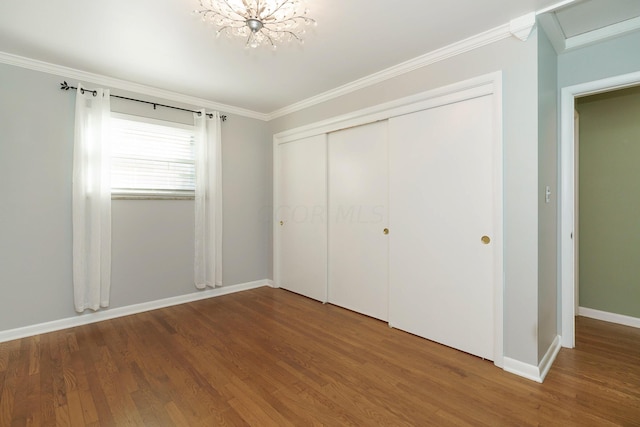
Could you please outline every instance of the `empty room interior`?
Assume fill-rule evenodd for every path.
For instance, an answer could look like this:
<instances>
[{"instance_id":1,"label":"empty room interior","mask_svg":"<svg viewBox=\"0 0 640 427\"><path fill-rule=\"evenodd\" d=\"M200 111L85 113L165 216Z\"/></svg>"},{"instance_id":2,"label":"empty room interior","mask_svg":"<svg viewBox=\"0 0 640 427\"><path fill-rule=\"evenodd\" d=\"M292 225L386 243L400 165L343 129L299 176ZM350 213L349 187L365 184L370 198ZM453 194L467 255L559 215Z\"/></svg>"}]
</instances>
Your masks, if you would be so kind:
<instances>
[{"instance_id":1,"label":"empty room interior","mask_svg":"<svg viewBox=\"0 0 640 427\"><path fill-rule=\"evenodd\" d=\"M418 0L113 0L108 2L11 0L0 3L0 352L0 426L196 426L239 425L416 426L479 425L640 426L640 30L640 0L460 0L441 2Z\"/></svg>"}]
</instances>

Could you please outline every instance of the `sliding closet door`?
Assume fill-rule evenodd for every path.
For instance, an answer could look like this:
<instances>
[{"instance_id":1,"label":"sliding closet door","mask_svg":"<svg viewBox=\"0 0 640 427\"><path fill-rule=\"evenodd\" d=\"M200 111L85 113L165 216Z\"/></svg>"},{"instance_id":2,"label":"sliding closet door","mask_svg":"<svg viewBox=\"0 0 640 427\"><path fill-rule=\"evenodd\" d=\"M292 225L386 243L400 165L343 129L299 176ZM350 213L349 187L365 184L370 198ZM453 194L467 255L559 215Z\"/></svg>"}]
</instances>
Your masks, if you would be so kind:
<instances>
[{"instance_id":1,"label":"sliding closet door","mask_svg":"<svg viewBox=\"0 0 640 427\"><path fill-rule=\"evenodd\" d=\"M347 129L329 134L329 302L383 320L388 320L388 236L384 233L387 226L388 182L387 122L383 121Z\"/></svg>"},{"instance_id":2,"label":"sliding closet door","mask_svg":"<svg viewBox=\"0 0 640 427\"><path fill-rule=\"evenodd\" d=\"M276 206L274 218L276 222L275 232L276 246L276 284L283 288L326 303L327 279L327 220L326 216L327 192L326 178L327 174L326 135L321 135L279 145L277 149L276 160L277 187Z\"/></svg>"},{"instance_id":3,"label":"sliding closet door","mask_svg":"<svg viewBox=\"0 0 640 427\"><path fill-rule=\"evenodd\" d=\"M390 322L392 326L487 359L494 360L494 315L495 211L497 193L494 180L495 168L501 167L494 159L493 96L484 96L394 118L389 121L390 151Z\"/></svg>"}]
</instances>

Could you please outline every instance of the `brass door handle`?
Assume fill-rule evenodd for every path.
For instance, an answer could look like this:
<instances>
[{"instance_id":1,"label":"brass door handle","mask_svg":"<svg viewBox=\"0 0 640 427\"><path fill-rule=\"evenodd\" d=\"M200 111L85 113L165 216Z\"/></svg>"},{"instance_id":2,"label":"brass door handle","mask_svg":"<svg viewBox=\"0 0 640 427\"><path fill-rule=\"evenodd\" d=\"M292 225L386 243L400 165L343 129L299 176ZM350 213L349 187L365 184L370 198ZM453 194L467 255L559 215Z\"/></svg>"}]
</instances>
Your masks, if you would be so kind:
<instances>
[{"instance_id":1,"label":"brass door handle","mask_svg":"<svg viewBox=\"0 0 640 427\"><path fill-rule=\"evenodd\" d=\"M388 235L389 234L389 230L390 229L386 228L383 230L383 234L385 235Z\"/></svg>"},{"instance_id":2,"label":"brass door handle","mask_svg":"<svg viewBox=\"0 0 640 427\"><path fill-rule=\"evenodd\" d=\"M284 224L284 222L282 221L280 221L280 226L283 226Z\"/></svg>"},{"instance_id":3,"label":"brass door handle","mask_svg":"<svg viewBox=\"0 0 640 427\"><path fill-rule=\"evenodd\" d=\"M485 235L486 236L482 236L481 240L483 244L487 245L490 244L491 240L490 237Z\"/></svg>"}]
</instances>

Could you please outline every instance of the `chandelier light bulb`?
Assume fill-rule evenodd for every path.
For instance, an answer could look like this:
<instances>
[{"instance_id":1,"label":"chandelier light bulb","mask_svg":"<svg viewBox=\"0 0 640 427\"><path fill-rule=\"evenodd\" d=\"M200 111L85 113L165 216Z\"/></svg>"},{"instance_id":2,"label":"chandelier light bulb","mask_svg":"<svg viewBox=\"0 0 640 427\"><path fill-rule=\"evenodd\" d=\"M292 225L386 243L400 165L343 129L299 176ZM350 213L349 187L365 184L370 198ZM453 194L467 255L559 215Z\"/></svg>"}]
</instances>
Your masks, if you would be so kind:
<instances>
[{"instance_id":1,"label":"chandelier light bulb","mask_svg":"<svg viewBox=\"0 0 640 427\"><path fill-rule=\"evenodd\" d=\"M261 45L266 45L271 47L275 50L278 43L293 41L303 42L303 37L306 25L317 25L316 21L308 16L309 10L306 6L306 0L199 0L201 8L193 12L199 14L205 22L209 22L218 27L216 35L224 34L230 37L240 37L245 38L245 47L255 48Z\"/></svg>"}]
</instances>

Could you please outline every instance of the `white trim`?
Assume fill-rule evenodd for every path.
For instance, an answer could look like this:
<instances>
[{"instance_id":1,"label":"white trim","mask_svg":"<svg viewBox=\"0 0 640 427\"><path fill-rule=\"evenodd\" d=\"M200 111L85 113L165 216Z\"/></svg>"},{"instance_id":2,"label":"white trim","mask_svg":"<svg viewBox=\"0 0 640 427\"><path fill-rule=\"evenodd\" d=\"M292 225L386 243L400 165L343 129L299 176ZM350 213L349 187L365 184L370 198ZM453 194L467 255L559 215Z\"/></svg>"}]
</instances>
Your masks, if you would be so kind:
<instances>
[{"instance_id":1,"label":"white trim","mask_svg":"<svg viewBox=\"0 0 640 427\"><path fill-rule=\"evenodd\" d=\"M544 30L555 51L558 55L563 53L566 49L566 39L564 33L555 13L538 15L538 21Z\"/></svg>"},{"instance_id":2,"label":"white trim","mask_svg":"<svg viewBox=\"0 0 640 427\"><path fill-rule=\"evenodd\" d=\"M532 365L507 357L504 358L504 370L519 376L541 383L543 382L547 375L561 348L561 338L557 335L556 337L540 362L538 366Z\"/></svg>"},{"instance_id":3,"label":"white trim","mask_svg":"<svg viewBox=\"0 0 640 427\"><path fill-rule=\"evenodd\" d=\"M567 87L561 89L560 98L560 230L559 234L560 254L559 271L561 284L561 311L562 347L575 348L575 250L572 237L574 231L575 215L575 158L574 135L574 110L576 97L594 94L619 89L640 84L640 71L628 74L621 75Z\"/></svg>"},{"instance_id":4,"label":"white trim","mask_svg":"<svg viewBox=\"0 0 640 427\"><path fill-rule=\"evenodd\" d=\"M578 307L578 315L581 316L594 319L618 324L632 327L636 328L640 328L640 318L637 318L620 314L607 312L589 308L583 307Z\"/></svg>"},{"instance_id":5,"label":"white trim","mask_svg":"<svg viewBox=\"0 0 640 427\"><path fill-rule=\"evenodd\" d=\"M509 30L511 34L522 41L527 41L533 30L536 24L536 12L532 12L518 18L511 20L509 26Z\"/></svg>"},{"instance_id":6,"label":"white trim","mask_svg":"<svg viewBox=\"0 0 640 427\"><path fill-rule=\"evenodd\" d=\"M498 71L471 79L390 102L279 133L273 136L273 203L274 211L273 234L274 262L273 266L275 287L277 288L280 276L278 267L280 263L279 252L280 243L275 211L279 205L279 190L278 174L279 168L278 145L304 138L320 135L339 130L387 119L396 116L491 94L494 100L495 133L498 141L494 155L499 157L498 163L503 169L502 72ZM495 351L494 364L499 367L503 367L504 353L504 306L503 297L504 293L503 236L503 178L502 170L494 178L497 184L496 205L495 229L497 246L497 258L494 273L496 279L494 301Z\"/></svg>"},{"instance_id":7,"label":"white trim","mask_svg":"<svg viewBox=\"0 0 640 427\"><path fill-rule=\"evenodd\" d=\"M561 336L556 336L554 340L543 357L538 366L541 382L545 379L555 360L562 347L561 344Z\"/></svg>"},{"instance_id":8,"label":"white trim","mask_svg":"<svg viewBox=\"0 0 640 427\"><path fill-rule=\"evenodd\" d=\"M112 309L107 309L92 313L82 314L72 317L28 326L4 331L0 331L0 343L41 334L99 322L107 320L131 315L163 308L216 297L266 286L270 286L270 280L261 280L253 282L216 288L179 296Z\"/></svg>"},{"instance_id":9,"label":"white trim","mask_svg":"<svg viewBox=\"0 0 640 427\"><path fill-rule=\"evenodd\" d=\"M504 294L505 290L504 247L504 171L505 167L504 162L503 107L503 86L502 73L498 73L494 76L493 93L494 133L497 139L494 149L493 158L499 167L494 169L493 185L495 190L493 205L494 209L493 228L496 259L494 261L494 277L496 281L494 285L494 356L494 364L503 369L504 361Z\"/></svg>"},{"instance_id":10,"label":"white trim","mask_svg":"<svg viewBox=\"0 0 640 427\"><path fill-rule=\"evenodd\" d=\"M575 218L575 194L575 157L574 134L574 118L575 96L566 88L561 90L560 111L561 116L560 131L560 227L558 235L561 261L559 265L560 270L559 274L561 285L561 305L562 309L561 318L562 346L572 349L575 345L575 323L574 319L575 297L575 251L573 238ZM566 119L568 110L570 110L571 126L567 127Z\"/></svg>"},{"instance_id":11,"label":"white trim","mask_svg":"<svg viewBox=\"0 0 640 427\"><path fill-rule=\"evenodd\" d=\"M640 29L640 17L636 17L592 31L565 39L565 49L568 50L575 49L620 36Z\"/></svg>"},{"instance_id":12,"label":"white trim","mask_svg":"<svg viewBox=\"0 0 640 427\"><path fill-rule=\"evenodd\" d=\"M537 15L541 15L546 13L549 12L554 11L570 4L576 2L576 0L565 0L537 11L536 12Z\"/></svg>"},{"instance_id":13,"label":"white trim","mask_svg":"<svg viewBox=\"0 0 640 427\"><path fill-rule=\"evenodd\" d=\"M280 287L281 277L279 265L281 264L280 253L280 235L277 211L280 198L280 183L279 176L280 166L279 145L276 141L276 134L273 138L272 159L273 166L272 171L272 180L273 184L272 188L273 206L272 218L273 268L273 285L276 289Z\"/></svg>"},{"instance_id":14,"label":"white trim","mask_svg":"<svg viewBox=\"0 0 640 427\"><path fill-rule=\"evenodd\" d=\"M412 59L344 85L272 112L268 116L270 120L325 102L413 71L493 43L508 38L512 36L510 23L495 28Z\"/></svg>"},{"instance_id":15,"label":"white trim","mask_svg":"<svg viewBox=\"0 0 640 427\"><path fill-rule=\"evenodd\" d=\"M557 54L563 53L566 49L566 40L564 32L559 22L555 13L550 13L576 2L576 0L565 0L558 3L547 7L536 12L538 21L543 28L552 45Z\"/></svg>"},{"instance_id":16,"label":"white trim","mask_svg":"<svg viewBox=\"0 0 640 427\"><path fill-rule=\"evenodd\" d=\"M494 72L474 78L385 103L296 128L284 131L274 135L274 141L278 144L289 142L304 138L318 135L390 118L396 116L448 104L475 97L491 94L501 90L502 79L501 72Z\"/></svg>"},{"instance_id":17,"label":"white trim","mask_svg":"<svg viewBox=\"0 0 640 427\"><path fill-rule=\"evenodd\" d=\"M268 115L245 109L211 101L170 91L98 74L92 73L7 53L0 51L0 63L6 64L60 76L70 80L74 79L98 85L106 86L110 88L123 90L181 103L210 110L223 111L227 113L267 121Z\"/></svg>"},{"instance_id":18,"label":"white trim","mask_svg":"<svg viewBox=\"0 0 640 427\"><path fill-rule=\"evenodd\" d=\"M536 382L542 383L542 378L540 374L540 370L537 366L528 364L508 357L504 357L504 366L503 368L505 371Z\"/></svg>"}]
</instances>

